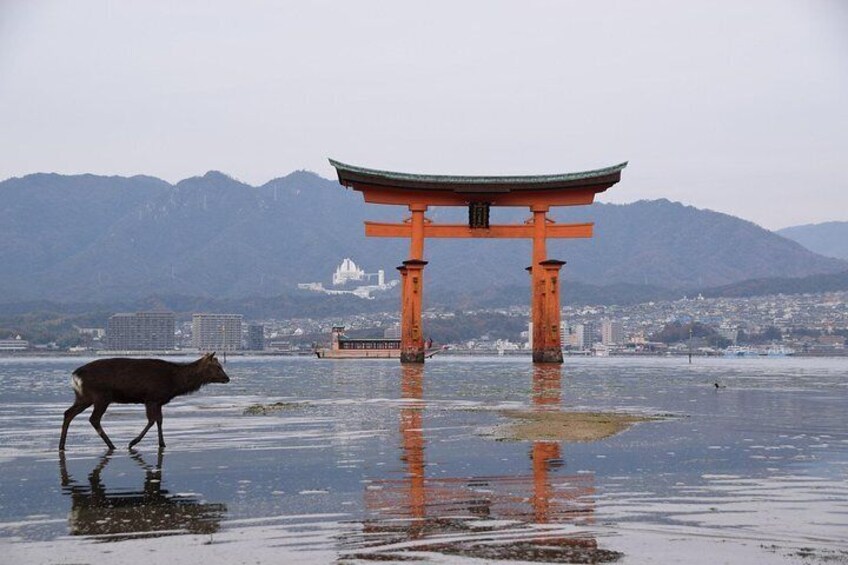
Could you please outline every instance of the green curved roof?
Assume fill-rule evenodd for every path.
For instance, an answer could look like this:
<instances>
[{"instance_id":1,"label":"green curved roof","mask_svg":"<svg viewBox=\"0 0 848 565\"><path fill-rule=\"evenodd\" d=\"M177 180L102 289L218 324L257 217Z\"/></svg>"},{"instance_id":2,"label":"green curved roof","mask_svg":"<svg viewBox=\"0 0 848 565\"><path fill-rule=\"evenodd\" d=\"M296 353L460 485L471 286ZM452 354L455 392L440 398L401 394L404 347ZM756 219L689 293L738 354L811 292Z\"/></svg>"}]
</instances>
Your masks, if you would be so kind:
<instances>
[{"instance_id":1,"label":"green curved roof","mask_svg":"<svg viewBox=\"0 0 848 565\"><path fill-rule=\"evenodd\" d=\"M494 185L546 185L587 180L609 176L620 172L627 166L628 162L623 162L616 165L594 170L555 174L516 176L472 176L450 175L415 174L372 169L346 164L329 158L330 164L337 170L340 180L344 184L345 177L349 177L348 173L360 177L369 177L386 181L398 181L404 183L423 183L437 185L473 185L477 184Z\"/></svg>"}]
</instances>

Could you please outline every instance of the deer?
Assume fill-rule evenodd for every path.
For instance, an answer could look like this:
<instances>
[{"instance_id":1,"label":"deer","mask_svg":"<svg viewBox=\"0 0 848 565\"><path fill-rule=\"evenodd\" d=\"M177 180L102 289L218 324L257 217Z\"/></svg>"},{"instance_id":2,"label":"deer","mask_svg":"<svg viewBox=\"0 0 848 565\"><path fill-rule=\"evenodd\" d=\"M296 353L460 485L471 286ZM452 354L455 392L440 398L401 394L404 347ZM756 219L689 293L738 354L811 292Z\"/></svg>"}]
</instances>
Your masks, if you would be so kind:
<instances>
[{"instance_id":1,"label":"deer","mask_svg":"<svg viewBox=\"0 0 848 565\"><path fill-rule=\"evenodd\" d=\"M59 446L60 451L64 451L68 429L72 420L89 407L94 405L89 421L110 450L115 450L114 445L101 426L101 420L110 403L135 404L145 404L148 422L143 431L128 444L130 449L140 442L155 422L157 429L160 449L165 447L162 426L162 407L170 402L175 397L195 392L205 385L212 383L226 383L230 380L213 352L191 363L177 363L156 359L111 358L96 360L73 370L71 382L76 397L73 405L65 411Z\"/></svg>"}]
</instances>

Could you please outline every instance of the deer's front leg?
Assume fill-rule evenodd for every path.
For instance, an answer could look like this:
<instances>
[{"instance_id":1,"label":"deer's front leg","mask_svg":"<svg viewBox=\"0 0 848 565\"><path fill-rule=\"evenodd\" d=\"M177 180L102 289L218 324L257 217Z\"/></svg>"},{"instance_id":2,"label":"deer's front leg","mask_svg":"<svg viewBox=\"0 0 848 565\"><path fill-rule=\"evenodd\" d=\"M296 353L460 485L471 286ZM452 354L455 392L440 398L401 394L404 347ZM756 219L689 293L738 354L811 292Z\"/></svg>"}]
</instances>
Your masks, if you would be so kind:
<instances>
[{"instance_id":1,"label":"deer's front leg","mask_svg":"<svg viewBox=\"0 0 848 565\"><path fill-rule=\"evenodd\" d=\"M156 408L157 404L153 403L148 403L145 405L148 422L146 426L138 436L130 442L128 447L131 448L133 447L141 441L152 426L156 421Z\"/></svg>"},{"instance_id":2,"label":"deer's front leg","mask_svg":"<svg viewBox=\"0 0 848 565\"><path fill-rule=\"evenodd\" d=\"M100 402L95 402L93 412L89 419L91 424L107 445L110 450L114 450L115 448L113 444L103 429L100 422L109 404L105 401L98 401Z\"/></svg>"}]
</instances>

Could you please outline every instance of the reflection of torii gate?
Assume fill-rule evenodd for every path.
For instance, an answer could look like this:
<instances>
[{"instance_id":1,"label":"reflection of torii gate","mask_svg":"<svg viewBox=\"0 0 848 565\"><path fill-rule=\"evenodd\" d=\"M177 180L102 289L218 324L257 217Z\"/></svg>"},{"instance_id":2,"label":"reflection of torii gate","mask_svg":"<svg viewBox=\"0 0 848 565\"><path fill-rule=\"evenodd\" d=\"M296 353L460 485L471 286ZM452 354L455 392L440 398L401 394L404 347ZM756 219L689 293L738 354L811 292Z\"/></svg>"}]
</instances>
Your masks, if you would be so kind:
<instances>
[{"instance_id":1,"label":"reflection of torii gate","mask_svg":"<svg viewBox=\"0 0 848 565\"><path fill-rule=\"evenodd\" d=\"M594 523L594 474L560 475L554 472L563 465L559 442L542 440L533 442L529 455L532 461L532 474L459 477L426 477L424 413L423 367L405 366L402 375L402 398L406 401L400 412L401 457L406 471L406 478L373 480L364 494L369 517L364 524L364 538L358 549L373 552L355 554L370 557L380 553L391 559L398 550L429 551L490 559L510 559L510 555L529 561L599 563L615 561L621 553L600 548L590 532L563 533L556 525L588 526ZM558 410L561 402L561 371L560 367L538 366L533 370L532 401L535 410ZM468 530L475 519L517 522L520 527L481 538L473 533L487 530Z\"/></svg>"},{"instance_id":2,"label":"reflection of torii gate","mask_svg":"<svg viewBox=\"0 0 848 565\"><path fill-rule=\"evenodd\" d=\"M595 493L589 476L566 476L557 481L551 480L550 471L562 465L560 443L556 441L533 440L530 456L532 463L532 477L489 477L475 481L488 480L492 485L507 484L514 492L527 488L529 496L518 496L493 493L491 503L505 505L500 510L521 514L539 524L561 521L565 517L590 521L592 512L581 502L575 501ZM402 398L408 402L401 411L401 424L402 458L406 466L407 478L397 483L401 490L406 490L406 504L388 506L397 511L408 511L411 518L422 519L427 518L429 505L444 512L452 500L460 503L468 500L467 484L476 482L470 478L425 479L425 445L423 415L423 368L404 367L401 384ZM561 401L561 368L536 367L533 372L531 401L536 411L558 411ZM561 493L556 503L553 488L558 482L573 486L570 497ZM384 495L398 494L390 489ZM526 507L529 502L530 512Z\"/></svg>"},{"instance_id":3,"label":"reflection of torii gate","mask_svg":"<svg viewBox=\"0 0 848 565\"><path fill-rule=\"evenodd\" d=\"M532 264L529 269L532 279L533 362L562 362L560 328L559 271L565 262L547 259L546 242L548 238L591 238L593 224L556 224L546 216L551 206L591 205L596 194L604 191L619 181L625 163L598 170L554 175L485 177L475 176L419 175L375 170L352 166L331 160L342 185L362 192L366 202L370 203L408 206L412 216L402 224L366 222L366 235L376 237L402 237L410 239L409 259L399 268L402 278L401 362L422 363L424 359L424 339L421 324L425 238L527 238L533 240ZM534 215L523 224L509 225L489 225L490 206L528 206ZM435 224L423 216L429 206L468 206L469 224Z\"/></svg>"}]
</instances>

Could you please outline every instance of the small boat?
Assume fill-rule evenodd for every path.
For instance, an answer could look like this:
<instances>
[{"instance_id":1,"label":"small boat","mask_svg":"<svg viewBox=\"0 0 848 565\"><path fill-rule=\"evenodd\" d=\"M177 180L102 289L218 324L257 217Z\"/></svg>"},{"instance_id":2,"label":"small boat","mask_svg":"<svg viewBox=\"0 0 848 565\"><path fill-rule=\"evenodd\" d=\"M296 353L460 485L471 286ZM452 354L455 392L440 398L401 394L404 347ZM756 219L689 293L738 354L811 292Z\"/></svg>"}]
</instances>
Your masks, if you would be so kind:
<instances>
[{"instance_id":1,"label":"small boat","mask_svg":"<svg viewBox=\"0 0 848 565\"><path fill-rule=\"evenodd\" d=\"M758 355L758 351L754 348L750 347L734 346L728 346L724 351L724 356L731 357L754 357Z\"/></svg>"},{"instance_id":2,"label":"small boat","mask_svg":"<svg viewBox=\"0 0 848 565\"><path fill-rule=\"evenodd\" d=\"M343 326L334 326L332 330L330 347L321 347L315 348L314 352L318 358L347 358L351 359L368 358L400 358L400 338L373 338L357 339L345 337Z\"/></svg>"},{"instance_id":3,"label":"small boat","mask_svg":"<svg viewBox=\"0 0 848 565\"><path fill-rule=\"evenodd\" d=\"M746 347L734 346L730 346L724 350L725 357L782 357L794 355L796 353L793 349L780 345L773 345L767 348Z\"/></svg>"},{"instance_id":4,"label":"small boat","mask_svg":"<svg viewBox=\"0 0 848 565\"><path fill-rule=\"evenodd\" d=\"M314 352L318 358L327 359L399 359L401 351L401 340L397 338L349 338L344 336L344 326L334 326L332 330L330 347L315 347ZM432 341L428 339L424 357L430 358L441 350L432 350Z\"/></svg>"},{"instance_id":5,"label":"small boat","mask_svg":"<svg viewBox=\"0 0 848 565\"><path fill-rule=\"evenodd\" d=\"M783 357L795 355L795 351L791 348L786 347L782 345L772 345L765 351L765 355L769 357Z\"/></svg>"}]
</instances>

